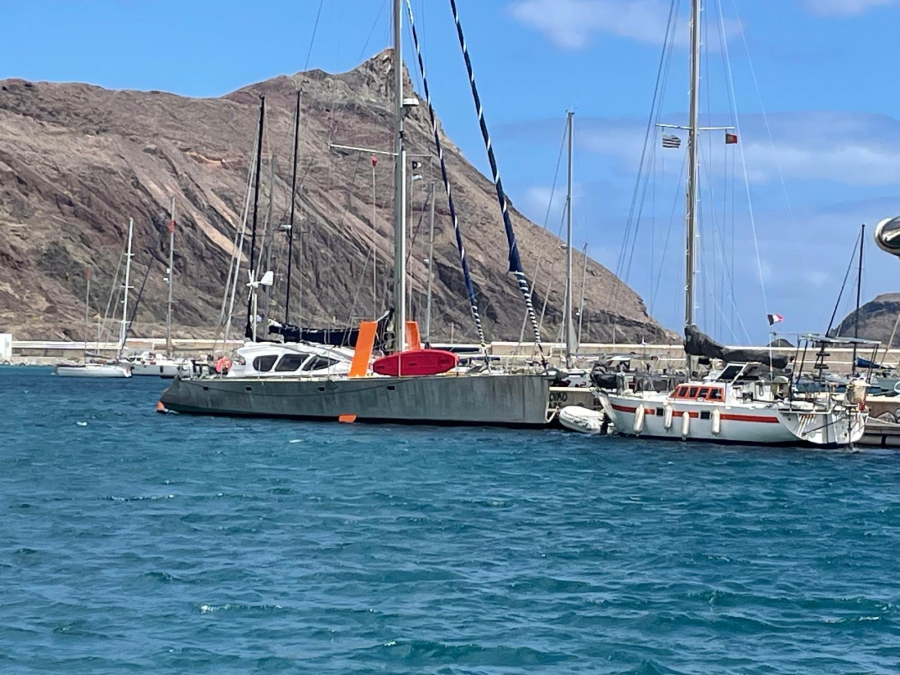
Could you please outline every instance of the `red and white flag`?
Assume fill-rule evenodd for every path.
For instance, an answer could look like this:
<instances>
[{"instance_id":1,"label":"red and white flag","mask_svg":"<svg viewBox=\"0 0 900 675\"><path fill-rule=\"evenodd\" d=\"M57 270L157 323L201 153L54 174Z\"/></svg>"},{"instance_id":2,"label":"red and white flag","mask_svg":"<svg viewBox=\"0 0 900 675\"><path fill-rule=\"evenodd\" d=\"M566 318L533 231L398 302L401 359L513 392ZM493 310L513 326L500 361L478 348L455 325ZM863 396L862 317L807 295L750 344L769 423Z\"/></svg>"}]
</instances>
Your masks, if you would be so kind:
<instances>
[{"instance_id":1,"label":"red and white flag","mask_svg":"<svg viewBox=\"0 0 900 675\"><path fill-rule=\"evenodd\" d=\"M768 314L767 316L768 322L770 326L778 323L783 322L784 318L781 314Z\"/></svg>"}]
</instances>

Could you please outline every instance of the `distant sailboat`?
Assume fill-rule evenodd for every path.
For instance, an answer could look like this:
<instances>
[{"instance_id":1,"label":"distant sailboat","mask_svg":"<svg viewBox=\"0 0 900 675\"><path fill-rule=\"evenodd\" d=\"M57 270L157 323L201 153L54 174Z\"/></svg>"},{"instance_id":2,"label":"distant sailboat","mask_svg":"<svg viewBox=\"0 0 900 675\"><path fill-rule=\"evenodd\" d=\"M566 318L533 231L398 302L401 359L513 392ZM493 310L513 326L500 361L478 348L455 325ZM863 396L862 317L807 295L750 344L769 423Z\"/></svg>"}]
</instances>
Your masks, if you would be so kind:
<instances>
[{"instance_id":1,"label":"distant sailboat","mask_svg":"<svg viewBox=\"0 0 900 675\"><path fill-rule=\"evenodd\" d=\"M54 374L60 377L105 378L124 378L131 377L130 368L117 364L101 364L89 363L87 359L88 347L88 334L90 330L89 320L91 271L88 267L85 272L86 282L84 340L84 350L81 364L57 364L54 369Z\"/></svg>"}]
</instances>

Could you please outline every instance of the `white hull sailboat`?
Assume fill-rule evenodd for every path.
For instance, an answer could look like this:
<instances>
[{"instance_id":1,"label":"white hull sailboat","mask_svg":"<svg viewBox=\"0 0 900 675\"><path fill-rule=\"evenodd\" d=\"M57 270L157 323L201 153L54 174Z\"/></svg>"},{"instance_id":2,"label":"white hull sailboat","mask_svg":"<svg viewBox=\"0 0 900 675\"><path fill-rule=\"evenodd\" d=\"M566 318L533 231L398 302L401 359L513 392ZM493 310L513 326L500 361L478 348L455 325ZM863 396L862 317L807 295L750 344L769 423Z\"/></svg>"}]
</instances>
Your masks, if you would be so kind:
<instances>
[{"instance_id":1,"label":"white hull sailboat","mask_svg":"<svg viewBox=\"0 0 900 675\"><path fill-rule=\"evenodd\" d=\"M86 364L62 364L55 366L54 371L55 376L64 377L97 378L128 378L132 376L131 370L126 366L115 364L96 364L88 363Z\"/></svg>"},{"instance_id":2,"label":"white hull sailboat","mask_svg":"<svg viewBox=\"0 0 900 675\"><path fill-rule=\"evenodd\" d=\"M740 377L747 370L745 365L730 382L721 376L717 380L691 382L680 385L670 393L645 392L635 393L601 393L600 398L605 411L618 433L623 435L678 440L693 440L762 445L809 445L827 447L840 447L857 443L863 437L867 416L851 396L842 404L811 400L774 399L768 386L758 381L741 382Z\"/></svg>"},{"instance_id":3,"label":"white hull sailboat","mask_svg":"<svg viewBox=\"0 0 900 675\"><path fill-rule=\"evenodd\" d=\"M708 441L762 445L811 445L821 447L841 447L854 444L862 438L866 422L864 380L852 380L848 385L847 396L841 399L828 395L795 395L793 378L771 377L762 364L773 370L786 368L787 359L776 359L758 350L724 348L701 333L695 325L695 289L699 170L699 126L701 0L691 0L691 64L690 117L688 126L659 125L688 131L688 162L685 219L686 228L685 343L688 377L693 377L698 357L725 362L725 368L704 378L680 384L672 392L621 390L615 393L597 392L605 412L618 434L661 439ZM825 345L837 341L824 336L805 336L805 340L820 347L820 356L826 356Z\"/></svg>"}]
</instances>

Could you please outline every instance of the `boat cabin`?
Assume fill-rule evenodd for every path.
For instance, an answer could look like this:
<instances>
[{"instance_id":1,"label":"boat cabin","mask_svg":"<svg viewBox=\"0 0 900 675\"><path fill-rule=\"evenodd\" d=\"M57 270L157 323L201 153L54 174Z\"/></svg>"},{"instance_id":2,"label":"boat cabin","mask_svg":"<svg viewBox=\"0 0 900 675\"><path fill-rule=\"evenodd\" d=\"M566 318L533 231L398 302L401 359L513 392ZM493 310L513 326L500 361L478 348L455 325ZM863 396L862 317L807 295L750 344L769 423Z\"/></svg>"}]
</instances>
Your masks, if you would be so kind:
<instances>
[{"instance_id":1,"label":"boat cabin","mask_svg":"<svg viewBox=\"0 0 900 675\"><path fill-rule=\"evenodd\" d=\"M671 398L681 400L705 401L720 402L725 400L725 387L720 385L711 385L694 383L678 385L671 395Z\"/></svg>"},{"instance_id":2,"label":"boat cabin","mask_svg":"<svg viewBox=\"0 0 900 675\"><path fill-rule=\"evenodd\" d=\"M352 352L343 349L326 347L305 343L257 343L238 348L227 377L306 377L340 375L348 375L352 358Z\"/></svg>"}]
</instances>

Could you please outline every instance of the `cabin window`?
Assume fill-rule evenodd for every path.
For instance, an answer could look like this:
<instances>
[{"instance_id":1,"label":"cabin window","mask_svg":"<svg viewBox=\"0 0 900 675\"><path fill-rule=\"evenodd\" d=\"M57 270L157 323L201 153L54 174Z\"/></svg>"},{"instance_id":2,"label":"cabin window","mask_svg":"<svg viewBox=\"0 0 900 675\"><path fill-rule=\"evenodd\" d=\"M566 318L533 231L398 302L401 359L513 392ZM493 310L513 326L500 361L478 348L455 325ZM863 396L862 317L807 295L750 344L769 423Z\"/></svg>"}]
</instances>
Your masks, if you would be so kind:
<instances>
[{"instance_id":1,"label":"cabin window","mask_svg":"<svg viewBox=\"0 0 900 675\"><path fill-rule=\"evenodd\" d=\"M299 369L309 356L306 354L301 354L286 354L282 356L275 369L276 372L293 372Z\"/></svg>"},{"instance_id":2,"label":"cabin window","mask_svg":"<svg viewBox=\"0 0 900 675\"><path fill-rule=\"evenodd\" d=\"M697 387L691 387L689 391L688 396L690 398L696 398L698 394L699 388Z\"/></svg>"},{"instance_id":3,"label":"cabin window","mask_svg":"<svg viewBox=\"0 0 900 675\"><path fill-rule=\"evenodd\" d=\"M303 368L304 371L313 371L328 368L340 362L337 360L322 356L316 356L308 363Z\"/></svg>"},{"instance_id":4,"label":"cabin window","mask_svg":"<svg viewBox=\"0 0 900 675\"><path fill-rule=\"evenodd\" d=\"M680 398L684 397L685 389L685 387L681 386L680 386L675 389L673 396L675 398Z\"/></svg>"},{"instance_id":5,"label":"cabin window","mask_svg":"<svg viewBox=\"0 0 900 675\"><path fill-rule=\"evenodd\" d=\"M253 368L258 372L269 372L272 368L278 358L278 355L265 355L254 358L253 362Z\"/></svg>"},{"instance_id":6,"label":"cabin window","mask_svg":"<svg viewBox=\"0 0 900 675\"><path fill-rule=\"evenodd\" d=\"M711 400L719 401L723 400L723 390L718 388L713 388L710 393L709 399Z\"/></svg>"},{"instance_id":7,"label":"cabin window","mask_svg":"<svg viewBox=\"0 0 900 675\"><path fill-rule=\"evenodd\" d=\"M705 387L700 390L700 395L699 393L700 398L706 399L710 397L710 389L709 387Z\"/></svg>"}]
</instances>

